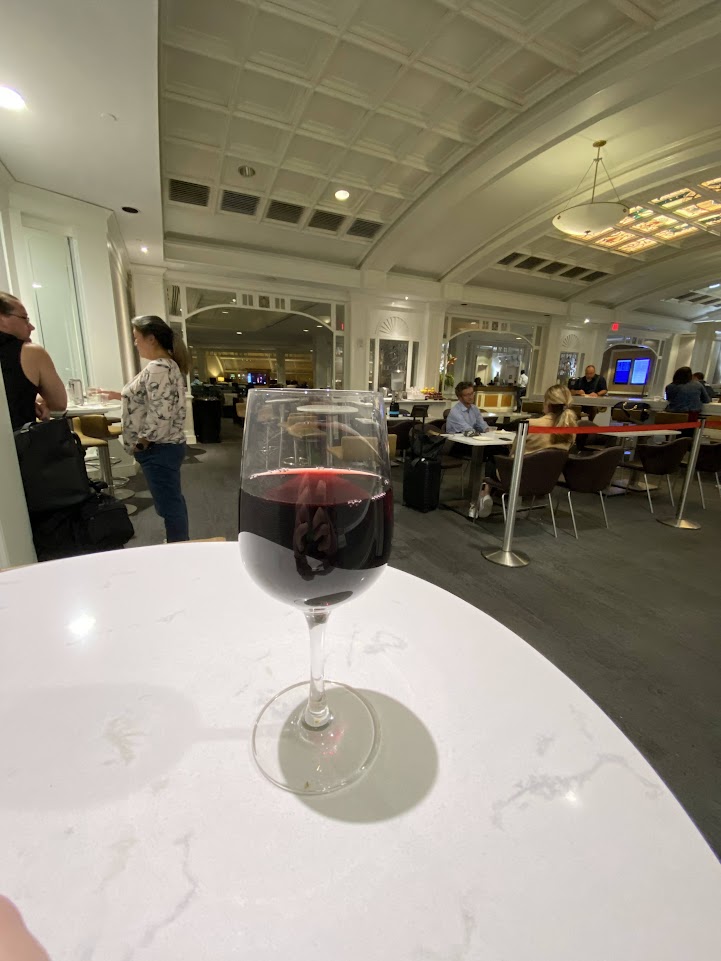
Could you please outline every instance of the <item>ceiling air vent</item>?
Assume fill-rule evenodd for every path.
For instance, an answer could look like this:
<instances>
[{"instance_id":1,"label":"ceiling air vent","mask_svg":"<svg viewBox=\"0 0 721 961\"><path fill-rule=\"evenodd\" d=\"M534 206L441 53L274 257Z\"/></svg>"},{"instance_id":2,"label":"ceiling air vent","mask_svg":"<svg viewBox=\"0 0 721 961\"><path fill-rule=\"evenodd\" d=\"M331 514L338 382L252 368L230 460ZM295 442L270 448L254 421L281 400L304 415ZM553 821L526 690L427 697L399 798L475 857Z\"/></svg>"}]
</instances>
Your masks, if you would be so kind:
<instances>
[{"instance_id":1,"label":"ceiling air vent","mask_svg":"<svg viewBox=\"0 0 721 961\"><path fill-rule=\"evenodd\" d=\"M351 236L360 237L368 239L372 239L382 227L382 224L362 219L356 219L346 233Z\"/></svg>"},{"instance_id":2,"label":"ceiling air vent","mask_svg":"<svg viewBox=\"0 0 721 961\"><path fill-rule=\"evenodd\" d=\"M251 216L255 214L260 199L256 196L228 190L224 190L223 193L220 207L222 211L247 215Z\"/></svg>"},{"instance_id":3,"label":"ceiling air vent","mask_svg":"<svg viewBox=\"0 0 721 961\"><path fill-rule=\"evenodd\" d=\"M608 276L608 273L603 271L592 271L581 278L582 281L590 283L600 279L603 277Z\"/></svg>"},{"instance_id":4,"label":"ceiling air vent","mask_svg":"<svg viewBox=\"0 0 721 961\"><path fill-rule=\"evenodd\" d=\"M527 270L533 269L543 262L544 258L529 256L515 266L522 269Z\"/></svg>"},{"instance_id":5,"label":"ceiling air vent","mask_svg":"<svg viewBox=\"0 0 721 961\"><path fill-rule=\"evenodd\" d=\"M509 265L520 258L524 256L522 253L514 252L507 255L497 262L500 265Z\"/></svg>"},{"instance_id":6,"label":"ceiling air vent","mask_svg":"<svg viewBox=\"0 0 721 961\"><path fill-rule=\"evenodd\" d=\"M303 214L304 208L300 206L280 201L270 201L269 207L266 212L266 219L274 220L292 224L297 224Z\"/></svg>"},{"instance_id":7,"label":"ceiling air vent","mask_svg":"<svg viewBox=\"0 0 721 961\"><path fill-rule=\"evenodd\" d=\"M561 262L553 261L549 262L551 263L546 264L539 269L540 273L550 274L554 274L565 268L569 267L570 265Z\"/></svg>"},{"instance_id":8,"label":"ceiling air vent","mask_svg":"<svg viewBox=\"0 0 721 961\"><path fill-rule=\"evenodd\" d=\"M208 206L210 191L208 186L175 179L170 179L169 184L169 199L176 202L204 207Z\"/></svg>"},{"instance_id":9,"label":"ceiling air vent","mask_svg":"<svg viewBox=\"0 0 721 961\"><path fill-rule=\"evenodd\" d=\"M588 268L577 266L572 266L567 270L563 272L562 276L568 278L573 279L586 272Z\"/></svg>"},{"instance_id":10,"label":"ceiling air vent","mask_svg":"<svg viewBox=\"0 0 721 961\"><path fill-rule=\"evenodd\" d=\"M336 232L345 219L343 215L319 210L315 210L308 224L309 227L328 231Z\"/></svg>"}]
</instances>

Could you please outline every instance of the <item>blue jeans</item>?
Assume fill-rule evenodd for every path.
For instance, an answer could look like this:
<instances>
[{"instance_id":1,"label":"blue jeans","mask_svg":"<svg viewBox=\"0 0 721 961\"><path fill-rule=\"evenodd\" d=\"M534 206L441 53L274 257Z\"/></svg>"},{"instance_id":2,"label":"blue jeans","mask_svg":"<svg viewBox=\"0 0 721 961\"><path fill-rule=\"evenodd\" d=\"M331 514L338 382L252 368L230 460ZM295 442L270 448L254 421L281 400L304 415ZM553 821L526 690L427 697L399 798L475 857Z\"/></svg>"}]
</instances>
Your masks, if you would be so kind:
<instances>
[{"instance_id":1,"label":"blue jeans","mask_svg":"<svg viewBox=\"0 0 721 961\"><path fill-rule=\"evenodd\" d=\"M189 532L187 507L181 489L180 469L186 454L186 444L153 444L144 451L136 451L135 456L141 467L153 499L156 512L164 519L168 543L189 540Z\"/></svg>"}]
</instances>

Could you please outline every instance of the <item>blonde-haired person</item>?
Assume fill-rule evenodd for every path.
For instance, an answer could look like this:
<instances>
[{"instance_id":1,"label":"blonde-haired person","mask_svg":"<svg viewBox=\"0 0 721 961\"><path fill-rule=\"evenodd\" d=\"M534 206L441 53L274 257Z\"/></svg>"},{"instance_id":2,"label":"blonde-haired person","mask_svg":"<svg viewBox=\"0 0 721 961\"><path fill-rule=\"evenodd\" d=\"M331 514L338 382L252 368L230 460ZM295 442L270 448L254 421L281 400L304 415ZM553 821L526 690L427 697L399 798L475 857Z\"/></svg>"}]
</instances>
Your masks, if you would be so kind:
<instances>
[{"instance_id":1,"label":"blonde-haired person","mask_svg":"<svg viewBox=\"0 0 721 961\"><path fill-rule=\"evenodd\" d=\"M544 413L541 417L529 419L529 427L575 427L577 423L577 415L571 408L573 398L570 390L566 387L556 384L547 389L544 396ZM574 442L576 434L536 434L528 433L524 452L528 453L548 448L570 449ZM510 455L515 455L517 441L514 440Z\"/></svg>"},{"instance_id":2,"label":"blonde-haired person","mask_svg":"<svg viewBox=\"0 0 721 961\"><path fill-rule=\"evenodd\" d=\"M186 413L186 376L188 372L188 352L181 338L175 335L171 327L158 316L146 315L132 319L134 341L141 357L150 362L120 393L108 392L117 399L122 399L122 435L124 448L135 457L142 470L151 493L156 511L164 519L167 542L187 541L189 537L187 506L181 490L180 470L187 451L184 428Z\"/></svg>"},{"instance_id":3,"label":"blonde-haired person","mask_svg":"<svg viewBox=\"0 0 721 961\"><path fill-rule=\"evenodd\" d=\"M529 426L548 427L574 427L577 423L577 416L571 408L573 398L568 388L558 385L554 385L546 390L544 397L544 414L540 417L529 420ZM572 434L527 434L525 452L528 453L549 448L570 449L574 441L576 435ZM483 518L489 516L493 508L493 501L489 485L484 483L481 488L477 504L471 515ZM518 440L514 440L510 454L515 455Z\"/></svg>"}]
</instances>

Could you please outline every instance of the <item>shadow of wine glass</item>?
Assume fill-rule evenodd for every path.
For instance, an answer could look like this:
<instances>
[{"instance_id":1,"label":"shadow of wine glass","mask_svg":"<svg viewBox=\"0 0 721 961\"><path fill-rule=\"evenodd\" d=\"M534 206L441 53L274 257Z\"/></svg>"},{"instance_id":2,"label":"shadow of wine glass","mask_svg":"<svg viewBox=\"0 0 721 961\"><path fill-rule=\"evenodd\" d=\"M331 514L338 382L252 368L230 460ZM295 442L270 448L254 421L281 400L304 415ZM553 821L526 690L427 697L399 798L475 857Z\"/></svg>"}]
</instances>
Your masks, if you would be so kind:
<instances>
[{"instance_id":1,"label":"shadow of wine glass","mask_svg":"<svg viewBox=\"0 0 721 961\"><path fill-rule=\"evenodd\" d=\"M437 777L439 760L435 743L430 732L420 718L397 700L378 692L359 689L358 692L370 702L380 721L381 742L378 754L370 768L361 779L336 793L311 796L295 795L301 802L322 816L341 821L367 823L392 819L415 807L428 795ZM281 769L285 767L282 753L279 759Z\"/></svg>"},{"instance_id":2,"label":"shadow of wine glass","mask_svg":"<svg viewBox=\"0 0 721 961\"><path fill-rule=\"evenodd\" d=\"M127 796L143 787L174 766L193 742L204 733L193 703L174 690L159 686L130 684L88 685L60 688L38 688L7 699L0 710L0 807L15 809L53 810L92 805Z\"/></svg>"}]
</instances>

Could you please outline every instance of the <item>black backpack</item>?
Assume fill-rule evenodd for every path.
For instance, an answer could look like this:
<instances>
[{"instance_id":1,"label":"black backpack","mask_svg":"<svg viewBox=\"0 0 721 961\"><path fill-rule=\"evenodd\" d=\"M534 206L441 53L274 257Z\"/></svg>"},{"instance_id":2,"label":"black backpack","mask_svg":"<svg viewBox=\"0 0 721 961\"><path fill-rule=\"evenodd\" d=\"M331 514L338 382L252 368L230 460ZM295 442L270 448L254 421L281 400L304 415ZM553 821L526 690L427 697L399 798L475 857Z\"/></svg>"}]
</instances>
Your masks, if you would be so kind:
<instances>
[{"instance_id":1,"label":"black backpack","mask_svg":"<svg viewBox=\"0 0 721 961\"><path fill-rule=\"evenodd\" d=\"M83 448L78 438L72 431L66 417L43 422L28 423L14 433L17 454L28 510L31 514L70 507L80 504L88 498L91 490L85 464Z\"/></svg>"}]
</instances>

